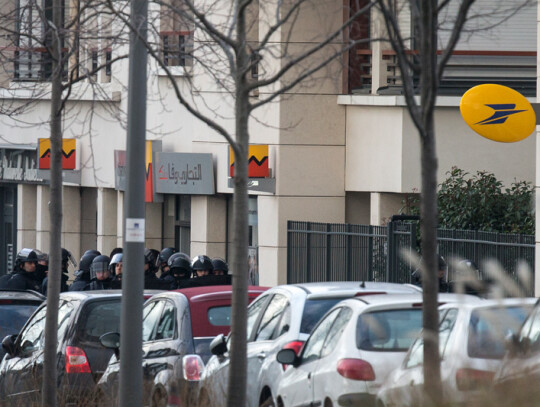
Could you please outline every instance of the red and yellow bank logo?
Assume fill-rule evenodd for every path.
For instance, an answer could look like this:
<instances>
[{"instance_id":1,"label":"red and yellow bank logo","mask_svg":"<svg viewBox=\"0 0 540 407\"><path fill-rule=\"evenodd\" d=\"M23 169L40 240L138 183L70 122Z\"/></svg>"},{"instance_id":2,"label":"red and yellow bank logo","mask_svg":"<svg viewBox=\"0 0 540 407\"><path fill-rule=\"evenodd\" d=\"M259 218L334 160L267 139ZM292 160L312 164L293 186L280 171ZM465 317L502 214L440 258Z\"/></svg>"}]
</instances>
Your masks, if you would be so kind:
<instances>
[{"instance_id":1,"label":"red and yellow bank logo","mask_svg":"<svg viewBox=\"0 0 540 407\"><path fill-rule=\"evenodd\" d=\"M62 169L67 170L72 170L76 169L76 139L66 139L65 137L62 141ZM50 164L51 154L51 143L49 138L38 138L39 146L39 156L38 169L50 169L51 163Z\"/></svg>"},{"instance_id":2,"label":"red and yellow bank logo","mask_svg":"<svg viewBox=\"0 0 540 407\"><path fill-rule=\"evenodd\" d=\"M145 202L153 202L153 193L154 189L153 184L153 150L152 141L146 141L145 167L146 168L145 175Z\"/></svg>"},{"instance_id":3,"label":"red and yellow bank logo","mask_svg":"<svg viewBox=\"0 0 540 407\"><path fill-rule=\"evenodd\" d=\"M482 84L469 89L463 96L460 103L460 111L465 121L474 131L482 136L495 141L508 143L523 140L534 132L536 125L536 117L532 107L525 97L518 92L505 86L493 84Z\"/></svg>"},{"instance_id":4,"label":"red and yellow bank logo","mask_svg":"<svg viewBox=\"0 0 540 407\"><path fill-rule=\"evenodd\" d=\"M248 178L265 178L269 177L268 152L268 145L249 145L248 172ZM233 149L229 146L230 170L230 177L234 177L234 166L235 162L234 153Z\"/></svg>"}]
</instances>

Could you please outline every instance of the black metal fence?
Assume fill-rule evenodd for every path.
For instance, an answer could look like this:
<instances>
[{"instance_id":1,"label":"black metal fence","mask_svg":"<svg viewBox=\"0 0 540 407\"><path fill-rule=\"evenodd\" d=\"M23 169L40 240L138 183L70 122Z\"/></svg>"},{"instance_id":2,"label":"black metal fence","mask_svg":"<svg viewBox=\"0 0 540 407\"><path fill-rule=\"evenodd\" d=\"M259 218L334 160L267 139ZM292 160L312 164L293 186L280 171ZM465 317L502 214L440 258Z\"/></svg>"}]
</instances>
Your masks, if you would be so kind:
<instances>
[{"instance_id":1,"label":"black metal fence","mask_svg":"<svg viewBox=\"0 0 540 407\"><path fill-rule=\"evenodd\" d=\"M380 226L288 221L287 283L325 281L360 280L410 283L411 271L415 268L406 252L417 253L417 242L416 223L397 221L390 222L387 226ZM470 259L480 265L487 259L498 260L510 277L517 279L516 270L519 262L524 260L529 266L530 270L534 270L535 246L534 235L520 235L475 231L438 229L439 253L447 259L458 258ZM532 286L526 294L533 295Z\"/></svg>"}]
</instances>

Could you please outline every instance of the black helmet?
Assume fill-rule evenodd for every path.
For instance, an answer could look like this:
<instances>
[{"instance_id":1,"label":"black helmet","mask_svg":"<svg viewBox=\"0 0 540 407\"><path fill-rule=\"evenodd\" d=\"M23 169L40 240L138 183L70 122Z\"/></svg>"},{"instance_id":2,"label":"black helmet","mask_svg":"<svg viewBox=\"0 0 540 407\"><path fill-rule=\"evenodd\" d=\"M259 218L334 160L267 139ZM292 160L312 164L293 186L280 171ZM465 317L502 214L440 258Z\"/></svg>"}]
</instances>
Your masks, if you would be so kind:
<instances>
[{"instance_id":1,"label":"black helmet","mask_svg":"<svg viewBox=\"0 0 540 407\"><path fill-rule=\"evenodd\" d=\"M172 275L178 278L185 279L190 278L192 272L190 260L183 256L182 257L182 253L176 253L176 254L170 257L168 262ZM176 256L176 257L172 260L173 256ZM179 256L175 255L179 254Z\"/></svg>"},{"instance_id":2,"label":"black helmet","mask_svg":"<svg viewBox=\"0 0 540 407\"><path fill-rule=\"evenodd\" d=\"M96 250L88 250L81 258L79 263L79 270L85 271L88 272L90 271L90 267L94 259L98 256L100 256L99 252Z\"/></svg>"},{"instance_id":3,"label":"black helmet","mask_svg":"<svg viewBox=\"0 0 540 407\"><path fill-rule=\"evenodd\" d=\"M108 256L104 255L99 255L94 258L90 266L90 273L91 279L95 279L96 277L96 273L99 272L104 271L108 271L108 267L110 262L110 258Z\"/></svg>"},{"instance_id":4,"label":"black helmet","mask_svg":"<svg viewBox=\"0 0 540 407\"><path fill-rule=\"evenodd\" d=\"M160 253L158 250L154 249L145 248L144 253L144 263L149 265L149 270L152 271L156 270L157 268L156 264Z\"/></svg>"},{"instance_id":5,"label":"black helmet","mask_svg":"<svg viewBox=\"0 0 540 407\"><path fill-rule=\"evenodd\" d=\"M95 249L89 249L84 252L83 256L89 254L95 254L96 256L101 255L101 252Z\"/></svg>"},{"instance_id":6,"label":"black helmet","mask_svg":"<svg viewBox=\"0 0 540 407\"><path fill-rule=\"evenodd\" d=\"M29 248L24 248L18 252L15 261L15 268L16 270L20 268L25 262L32 262L37 264L38 260L38 258L37 254L33 249Z\"/></svg>"},{"instance_id":7,"label":"black helmet","mask_svg":"<svg viewBox=\"0 0 540 407\"><path fill-rule=\"evenodd\" d=\"M223 274L227 275L229 271L229 267L227 263L224 259L220 258L214 258L211 260L212 264L214 273L216 272L214 271L220 270L224 273Z\"/></svg>"},{"instance_id":8,"label":"black helmet","mask_svg":"<svg viewBox=\"0 0 540 407\"><path fill-rule=\"evenodd\" d=\"M61 249L62 253L62 265L66 265L65 266L67 270L68 264L66 263L70 262L71 263L73 267L77 267L77 263L72 254L70 251L64 248Z\"/></svg>"},{"instance_id":9,"label":"black helmet","mask_svg":"<svg viewBox=\"0 0 540 407\"><path fill-rule=\"evenodd\" d=\"M170 256L167 262L168 267L172 267L172 264L176 258L182 258L186 260L190 263L190 269L191 267L191 261L190 257L186 254L181 252L176 252Z\"/></svg>"},{"instance_id":10,"label":"black helmet","mask_svg":"<svg viewBox=\"0 0 540 407\"><path fill-rule=\"evenodd\" d=\"M167 247L169 248L164 248L160 253L157 261L156 266L160 267L162 263L167 263L170 256L177 252L176 248L171 247Z\"/></svg>"},{"instance_id":11,"label":"black helmet","mask_svg":"<svg viewBox=\"0 0 540 407\"><path fill-rule=\"evenodd\" d=\"M116 253L111 259L109 265L109 269L114 275L116 263L117 264L122 262L123 254L124 253Z\"/></svg>"},{"instance_id":12,"label":"black helmet","mask_svg":"<svg viewBox=\"0 0 540 407\"><path fill-rule=\"evenodd\" d=\"M192 262L192 267L193 271L202 270L208 271L211 272L213 271L213 267L211 259L208 256L204 255L195 256Z\"/></svg>"},{"instance_id":13,"label":"black helmet","mask_svg":"<svg viewBox=\"0 0 540 407\"><path fill-rule=\"evenodd\" d=\"M34 249L34 253L35 252L37 256L37 260L39 261L43 261L48 263L49 259L49 258L48 254L40 251L41 250Z\"/></svg>"}]
</instances>

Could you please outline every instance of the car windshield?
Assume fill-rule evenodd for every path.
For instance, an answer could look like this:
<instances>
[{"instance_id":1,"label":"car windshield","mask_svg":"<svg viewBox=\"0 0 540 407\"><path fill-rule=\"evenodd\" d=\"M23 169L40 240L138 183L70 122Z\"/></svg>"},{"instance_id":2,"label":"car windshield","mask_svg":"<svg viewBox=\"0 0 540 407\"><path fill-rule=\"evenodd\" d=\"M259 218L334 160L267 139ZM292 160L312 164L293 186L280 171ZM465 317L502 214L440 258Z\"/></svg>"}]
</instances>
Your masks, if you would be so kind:
<instances>
[{"instance_id":1,"label":"car windshield","mask_svg":"<svg viewBox=\"0 0 540 407\"><path fill-rule=\"evenodd\" d=\"M300 329L300 333L304 333L309 334L313 329L317 323L328 310L337 303L344 298L327 298L325 299L309 299L305 302L304 309L302 317Z\"/></svg>"},{"instance_id":2,"label":"car windshield","mask_svg":"<svg viewBox=\"0 0 540 407\"><path fill-rule=\"evenodd\" d=\"M475 310L471 314L469 325L469 333L467 347L468 355L473 358L494 359L500 359L504 356L505 350L505 337L510 333L517 332L530 311L531 307L517 306L513 307L501 307Z\"/></svg>"},{"instance_id":3,"label":"car windshield","mask_svg":"<svg viewBox=\"0 0 540 407\"><path fill-rule=\"evenodd\" d=\"M371 351L401 351L405 352L410 346L416 337L422 326L422 313L420 308L415 308L411 309L399 309L366 313L360 315L357 322L356 337L356 342L359 349Z\"/></svg>"},{"instance_id":4,"label":"car windshield","mask_svg":"<svg viewBox=\"0 0 540 407\"><path fill-rule=\"evenodd\" d=\"M86 308L84 312L85 318L80 329L81 337L85 339L85 340L97 342L100 336L109 332L120 332L120 321L121 305L120 298L113 300L109 300L101 302L91 302Z\"/></svg>"},{"instance_id":5,"label":"car windshield","mask_svg":"<svg viewBox=\"0 0 540 407\"><path fill-rule=\"evenodd\" d=\"M4 304L0 305L0 337L3 338L9 335L18 334L22 327L40 304L36 303L30 304L22 304L13 303L9 304Z\"/></svg>"}]
</instances>

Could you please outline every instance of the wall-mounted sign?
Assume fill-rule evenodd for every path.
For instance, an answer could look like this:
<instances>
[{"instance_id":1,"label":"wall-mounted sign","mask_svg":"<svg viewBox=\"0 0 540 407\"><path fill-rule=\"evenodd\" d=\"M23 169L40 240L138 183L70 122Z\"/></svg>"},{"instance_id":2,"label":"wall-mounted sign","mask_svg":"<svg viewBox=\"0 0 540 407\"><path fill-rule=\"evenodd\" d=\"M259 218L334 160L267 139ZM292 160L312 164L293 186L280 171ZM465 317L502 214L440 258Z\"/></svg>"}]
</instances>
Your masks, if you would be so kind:
<instances>
[{"instance_id":1,"label":"wall-mounted sign","mask_svg":"<svg viewBox=\"0 0 540 407\"><path fill-rule=\"evenodd\" d=\"M154 185L154 164L155 154L161 150L162 142L159 140L146 140L145 167L145 202L162 202L162 199L156 195L156 191ZM115 190L125 191L127 183L127 169L126 150L114 150L114 157L115 179Z\"/></svg>"},{"instance_id":2,"label":"wall-mounted sign","mask_svg":"<svg viewBox=\"0 0 540 407\"><path fill-rule=\"evenodd\" d=\"M249 145L248 172L248 178L265 178L269 177L268 149L268 145ZM230 178L234 177L234 168L235 160L233 148L229 147Z\"/></svg>"},{"instance_id":3,"label":"wall-mounted sign","mask_svg":"<svg viewBox=\"0 0 540 407\"><path fill-rule=\"evenodd\" d=\"M36 145L8 145L0 146L0 180L7 181L36 183L42 183L45 181L38 172L37 153Z\"/></svg>"},{"instance_id":4,"label":"wall-mounted sign","mask_svg":"<svg viewBox=\"0 0 540 407\"><path fill-rule=\"evenodd\" d=\"M525 97L518 92L508 87L496 84L482 84L469 89L463 96L460 103L460 111L465 122L478 134L489 139L500 142L516 142L524 139L532 134L536 126L536 115L531 105Z\"/></svg>"},{"instance_id":5,"label":"wall-mounted sign","mask_svg":"<svg viewBox=\"0 0 540 407\"><path fill-rule=\"evenodd\" d=\"M215 194L214 172L212 155L200 153L168 153L160 152L155 155L155 180L156 192L166 194L210 195Z\"/></svg>"},{"instance_id":6,"label":"wall-mounted sign","mask_svg":"<svg viewBox=\"0 0 540 407\"><path fill-rule=\"evenodd\" d=\"M70 139L62 138L62 170L76 170L76 139ZM51 147L51 143L50 138L39 138L39 169L50 169Z\"/></svg>"}]
</instances>

